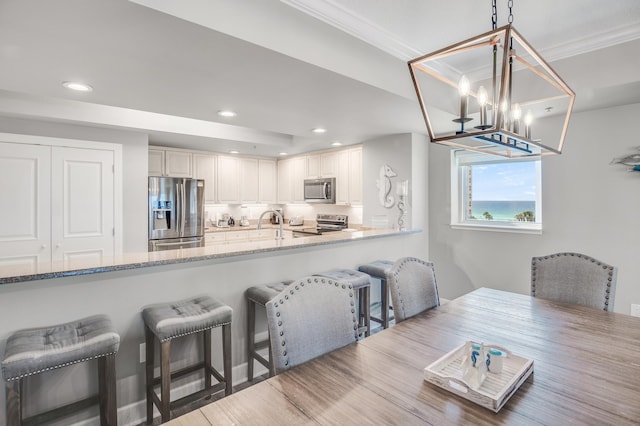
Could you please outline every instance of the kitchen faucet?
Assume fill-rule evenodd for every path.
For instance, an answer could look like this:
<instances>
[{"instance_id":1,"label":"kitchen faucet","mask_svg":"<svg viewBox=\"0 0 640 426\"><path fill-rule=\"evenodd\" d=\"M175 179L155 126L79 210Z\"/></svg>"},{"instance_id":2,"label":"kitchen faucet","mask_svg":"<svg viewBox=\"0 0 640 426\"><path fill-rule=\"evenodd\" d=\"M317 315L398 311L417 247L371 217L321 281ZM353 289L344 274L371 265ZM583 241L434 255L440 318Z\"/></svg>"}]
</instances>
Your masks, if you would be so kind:
<instances>
[{"instance_id":1,"label":"kitchen faucet","mask_svg":"<svg viewBox=\"0 0 640 426\"><path fill-rule=\"evenodd\" d=\"M275 213L279 218L279 232L277 229L275 238L276 240L280 239L284 239L283 232L283 221L284 223L283 216L276 210L265 210L260 216L258 221L258 225L257 229L260 230L262 226L262 220L265 214L270 213Z\"/></svg>"}]
</instances>

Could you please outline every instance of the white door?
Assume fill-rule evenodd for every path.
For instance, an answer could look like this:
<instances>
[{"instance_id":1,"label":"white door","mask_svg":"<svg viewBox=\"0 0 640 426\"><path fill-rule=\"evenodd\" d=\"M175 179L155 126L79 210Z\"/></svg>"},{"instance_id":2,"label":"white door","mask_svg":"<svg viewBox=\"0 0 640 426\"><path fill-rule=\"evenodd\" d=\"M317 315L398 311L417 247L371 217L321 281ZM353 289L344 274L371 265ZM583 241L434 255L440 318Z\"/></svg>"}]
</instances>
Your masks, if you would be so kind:
<instances>
[{"instance_id":1,"label":"white door","mask_svg":"<svg viewBox=\"0 0 640 426\"><path fill-rule=\"evenodd\" d=\"M257 203L259 198L259 164L258 159L242 158L240 161L240 172L239 176L240 182L239 186L240 190L240 201L243 203Z\"/></svg>"},{"instance_id":2,"label":"white door","mask_svg":"<svg viewBox=\"0 0 640 426\"><path fill-rule=\"evenodd\" d=\"M37 272L37 262L50 262L51 251L50 240L50 179L51 150L50 146L16 144L0 142L0 205L2 209L2 220L0 220L0 268L12 265L31 265L33 273Z\"/></svg>"},{"instance_id":3,"label":"white door","mask_svg":"<svg viewBox=\"0 0 640 426\"><path fill-rule=\"evenodd\" d=\"M114 153L110 151L78 148L52 147L52 177L51 218L53 223L51 236L52 246L52 261L96 260L115 255L114 221Z\"/></svg>"},{"instance_id":4,"label":"white door","mask_svg":"<svg viewBox=\"0 0 640 426\"><path fill-rule=\"evenodd\" d=\"M228 204L240 204L239 168L239 163L238 158L222 156L218 156L217 163L217 195L219 203Z\"/></svg>"}]
</instances>

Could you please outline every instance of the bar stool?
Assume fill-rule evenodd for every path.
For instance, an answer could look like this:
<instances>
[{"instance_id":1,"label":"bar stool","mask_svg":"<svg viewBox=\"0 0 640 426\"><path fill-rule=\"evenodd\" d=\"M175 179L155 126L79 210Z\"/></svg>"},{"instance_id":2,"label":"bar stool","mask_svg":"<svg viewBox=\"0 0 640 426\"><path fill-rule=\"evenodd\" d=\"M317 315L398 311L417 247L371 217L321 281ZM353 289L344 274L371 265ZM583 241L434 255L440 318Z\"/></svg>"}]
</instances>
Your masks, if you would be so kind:
<instances>
[{"instance_id":1,"label":"bar stool","mask_svg":"<svg viewBox=\"0 0 640 426\"><path fill-rule=\"evenodd\" d=\"M74 321L49 327L26 329L15 332L8 338L2 368L5 381L6 403L6 425L10 426L47 422L64 417L96 404L100 404L100 425L117 425L117 415L115 365L115 357L119 348L120 338L108 317L104 315L95 315ZM98 394L27 418L22 417L24 381L27 377L97 358L98 368Z\"/></svg>"},{"instance_id":2,"label":"bar stool","mask_svg":"<svg viewBox=\"0 0 640 426\"><path fill-rule=\"evenodd\" d=\"M272 352L269 338L260 342L255 342L255 331L256 313L257 305L265 306L267 302L287 287L293 281L286 281L254 286L247 289L245 293L248 303L247 333L248 341L247 349L248 361L248 367L247 371L248 381L253 381L254 367L254 361L258 361L269 370L269 377L272 377L275 373L272 361ZM257 352L257 351L266 347L269 347L269 361Z\"/></svg>"},{"instance_id":3,"label":"bar stool","mask_svg":"<svg viewBox=\"0 0 640 426\"><path fill-rule=\"evenodd\" d=\"M146 358L147 423L153 422L153 406L156 405L160 411L162 424L170 419L171 410L224 390L226 395L232 394L231 355L231 332L232 308L208 296L203 296L170 303L157 304L144 308L142 314L145 325ZM204 346L204 361L170 373L170 349L172 340L194 333L202 333ZM206 388L175 401L170 402L170 385L172 380L203 370ZM224 372L224 377L211 365L211 339L212 329L222 325L222 340ZM160 344L160 377L154 377L154 353L156 339ZM154 389L159 384L161 388L160 399ZM212 374L219 382L212 387L211 378Z\"/></svg>"},{"instance_id":4,"label":"bar stool","mask_svg":"<svg viewBox=\"0 0 640 426\"><path fill-rule=\"evenodd\" d=\"M330 278L337 281L350 283L358 296L359 335L363 333L366 338L370 335L370 276L362 272L351 269L335 269L315 274L313 276L320 276Z\"/></svg>"},{"instance_id":5,"label":"bar stool","mask_svg":"<svg viewBox=\"0 0 640 426\"><path fill-rule=\"evenodd\" d=\"M389 293L387 279L387 275L394 264L394 261L382 260L376 260L376 261L359 266L358 270L380 280L381 284L380 291L381 289L381 299L382 305L380 318L371 316L371 320L382 324L383 328L385 329L389 327L389 322L394 319L390 312Z\"/></svg>"}]
</instances>

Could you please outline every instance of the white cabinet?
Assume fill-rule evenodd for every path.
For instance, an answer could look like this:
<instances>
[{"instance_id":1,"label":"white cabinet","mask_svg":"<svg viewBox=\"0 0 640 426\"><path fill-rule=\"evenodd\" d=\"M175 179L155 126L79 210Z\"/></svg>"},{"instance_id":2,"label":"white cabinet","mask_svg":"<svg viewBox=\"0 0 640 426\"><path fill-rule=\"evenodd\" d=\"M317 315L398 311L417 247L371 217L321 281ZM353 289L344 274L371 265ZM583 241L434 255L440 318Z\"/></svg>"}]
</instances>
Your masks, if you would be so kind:
<instances>
[{"instance_id":1,"label":"white cabinet","mask_svg":"<svg viewBox=\"0 0 640 426\"><path fill-rule=\"evenodd\" d=\"M107 149L92 149L52 145L48 138L25 137L20 135L14 135L4 140L24 138L38 145L20 143L0 142L0 180L9 184L0 185L0 198L13 208L4 210L5 217L0 223L0 265L18 264L31 265L35 273L39 262L62 261L66 263L78 259L94 259L98 261L115 255L120 249L116 245L116 212L115 167L115 151ZM80 145L76 140L70 145Z\"/></svg>"},{"instance_id":2,"label":"white cabinet","mask_svg":"<svg viewBox=\"0 0 640 426\"><path fill-rule=\"evenodd\" d=\"M277 162L277 172L278 176L277 180L278 196L278 203L283 204L292 202L293 197L292 192L291 171L292 167L292 163L291 159L282 159Z\"/></svg>"},{"instance_id":3,"label":"white cabinet","mask_svg":"<svg viewBox=\"0 0 640 426\"><path fill-rule=\"evenodd\" d=\"M334 151L315 154L306 156L306 177L311 179L315 178L332 177L336 177L337 173L337 152Z\"/></svg>"},{"instance_id":4,"label":"white cabinet","mask_svg":"<svg viewBox=\"0 0 640 426\"><path fill-rule=\"evenodd\" d=\"M257 203L259 199L259 163L258 159L248 158L241 158L239 161L239 176L240 198L240 203Z\"/></svg>"},{"instance_id":5,"label":"white cabinet","mask_svg":"<svg viewBox=\"0 0 640 426\"><path fill-rule=\"evenodd\" d=\"M304 188L303 183L306 176L307 156L295 157L278 161L278 203L304 203Z\"/></svg>"},{"instance_id":6,"label":"white cabinet","mask_svg":"<svg viewBox=\"0 0 640 426\"><path fill-rule=\"evenodd\" d=\"M221 156L217 156L217 186L218 202L224 204L240 204L240 185L239 181L240 163L238 157Z\"/></svg>"},{"instance_id":7,"label":"white cabinet","mask_svg":"<svg viewBox=\"0 0 640 426\"><path fill-rule=\"evenodd\" d=\"M165 150L165 175L171 177L192 178L192 155L190 152Z\"/></svg>"},{"instance_id":8,"label":"white cabinet","mask_svg":"<svg viewBox=\"0 0 640 426\"><path fill-rule=\"evenodd\" d=\"M277 165L275 160L260 159L258 166L258 200L260 203L273 204L277 202Z\"/></svg>"},{"instance_id":9,"label":"white cabinet","mask_svg":"<svg viewBox=\"0 0 640 426\"><path fill-rule=\"evenodd\" d=\"M156 149L149 149L148 166L148 176L164 176L190 178L193 176L192 165L192 153L187 151Z\"/></svg>"},{"instance_id":10,"label":"white cabinet","mask_svg":"<svg viewBox=\"0 0 640 426\"><path fill-rule=\"evenodd\" d=\"M338 151L336 157L336 167L337 171L336 178L336 204L343 205L362 205L363 200L362 191L362 176L363 172L362 163L362 147L355 148Z\"/></svg>"},{"instance_id":11,"label":"white cabinet","mask_svg":"<svg viewBox=\"0 0 640 426\"><path fill-rule=\"evenodd\" d=\"M320 157L320 165L321 177L337 177L337 152L335 151L330 152L322 153Z\"/></svg>"},{"instance_id":12,"label":"white cabinet","mask_svg":"<svg viewBox=\"0 0 640 426\"><path fill-rule=\"evenodd\" d=\"M306 178L312 179L321 177L321 154L314 154L306 156L306 173L305 171Z\"/></svg>"},{"instance_id":13,"label":"white cabinet","mask_svg":"<svg viewBox=\"0 0 640 426\"><path fill-rule=\"evenodd\" d=\"M164 176L165 154L165 150L149 149L148 156L148 176Z\"/></svg>"},{"instance_id":14,"label":"white cabinet","mask_svg":"<svg viewBox=\"0 0 640 426\"><path fill-rule=\"evenodd\" d=\"M193 154L193 177L197 179L202 179L205 181L204 200L205 203L215 203L216 201L215 193L216 183L216 166L215 168L216 158L214 155L198 154Z\"/></svg>"},{"instance_id":15,"label":"white cabinet","mask_svg":"<svg viewBox=\"0 0 640 426\"><path fill-rule=\"evenodd\" d=\"M362 152L362 147L353 149L349 149L349 203L352 205L362 205L363 201L363 175Z\"/></svg>"}]
</instances>

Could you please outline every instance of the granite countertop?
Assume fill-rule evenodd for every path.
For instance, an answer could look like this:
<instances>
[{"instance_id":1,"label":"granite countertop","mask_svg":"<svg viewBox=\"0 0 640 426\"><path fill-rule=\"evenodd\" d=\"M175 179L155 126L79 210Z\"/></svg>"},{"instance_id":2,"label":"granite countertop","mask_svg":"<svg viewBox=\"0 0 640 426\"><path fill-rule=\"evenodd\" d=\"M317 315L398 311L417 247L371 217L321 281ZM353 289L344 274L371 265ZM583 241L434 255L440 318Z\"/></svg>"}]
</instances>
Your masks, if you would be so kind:
<instances>
[{"instance_id":1,"label":"granite countertop","mask_svg":"<svg viewBox=\"0 0 640 426\"><path fill-rule=\"evenodd\" d=\"M229 244L216 244L203 247L153 252L127 253L120 256L102 259L98 265L95 259L85 260L80 259L70 262L41 263L37 265L37 271L28 265L13 265L0 267L0 284L7 284L63 277L142 268L146 267L216 259L267 252L330 244L342 243L351 241L419 233L419 229L404 231L385 229L352 228L341 232L334 232L318 235L305 236L297 238L251 240ZM298 229L303 227L283 225L288 229ZM251 227L236 227L240 231ZM274 228L280 226L268 224ZM267 229L265 224L262 229Z\"/></svg>"}]
</instances>

